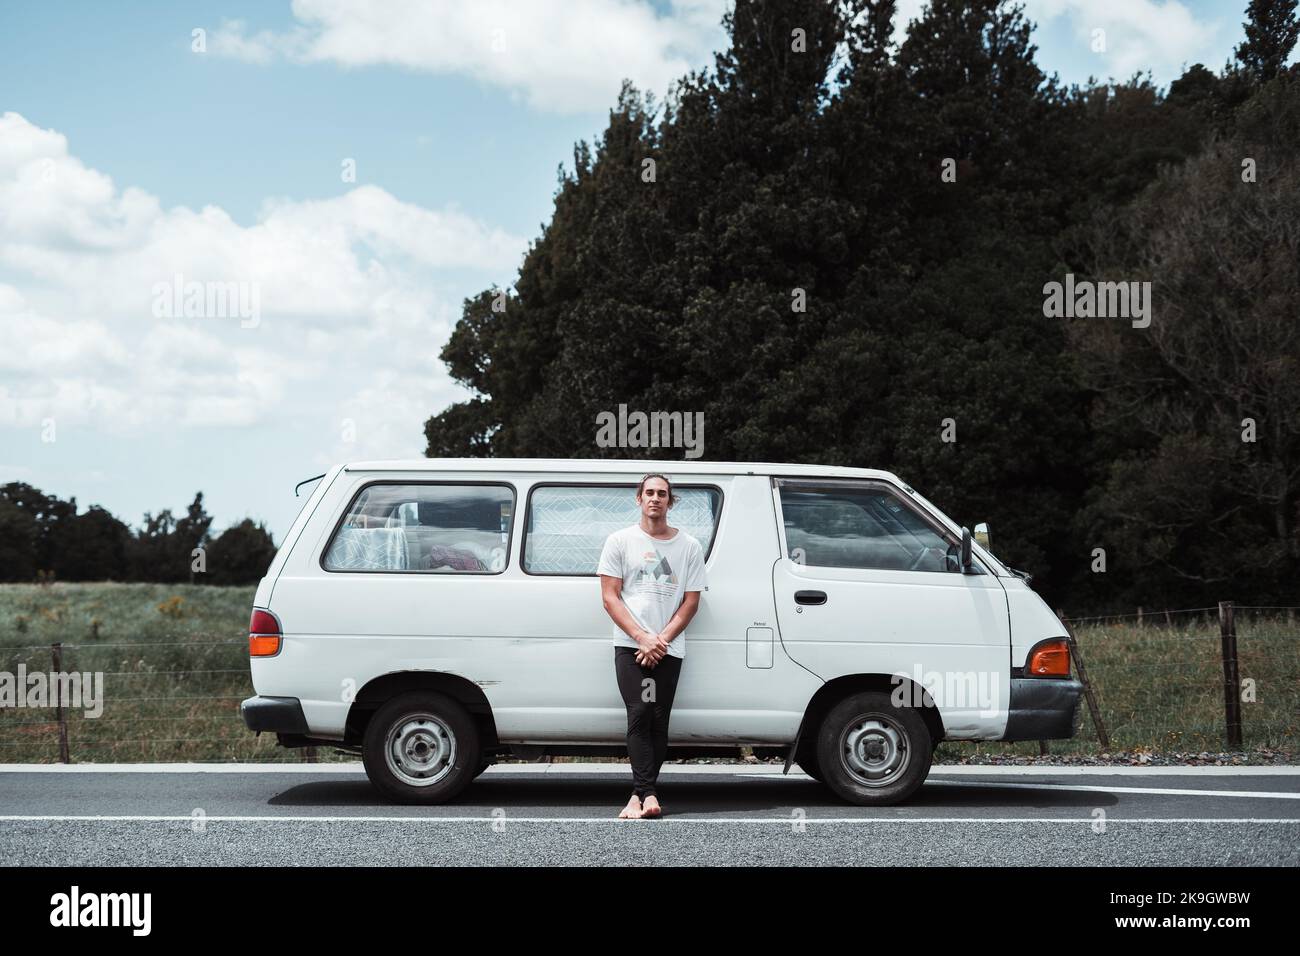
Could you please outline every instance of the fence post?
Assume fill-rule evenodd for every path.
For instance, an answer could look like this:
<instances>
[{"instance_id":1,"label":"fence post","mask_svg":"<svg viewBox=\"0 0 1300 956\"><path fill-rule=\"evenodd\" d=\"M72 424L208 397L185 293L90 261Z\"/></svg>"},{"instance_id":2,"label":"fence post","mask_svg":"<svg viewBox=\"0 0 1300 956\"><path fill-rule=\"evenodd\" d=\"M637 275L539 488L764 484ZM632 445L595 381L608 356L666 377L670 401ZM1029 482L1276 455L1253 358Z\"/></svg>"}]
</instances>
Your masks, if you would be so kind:
<instances>
[{"instance_id":1,"label":"fence post","mask_svg":"<svg viewBox=\"0 0 1300 956\"><path fill-rule=\"evenodd\" d=\"M1242 735L1240 687L1234 614L1234 601L1221 601L1219 605L1219 616L1221 636L1224 678L1225 714L1228 747L1242 749Z\"/></svg>"},{"instance_id":2,"label":"fence post","mask_svg":"<svg viewBox=\"0 0 1300 956\"><path fill-rule=\"evenodd\" d=\"M67 723L62 698L62 689L64 683L61 678L62 670L62 647L61 642L55 642L52 646L52 660L56 687L55 694L56 718L58 723L59 745L59 758L61 763L70 764Z\"/></svg>"},{"instance_id":3,"label":"fence post","mask_svg":"<svg viewBox=\"0 0 1300 956\"><path fill-rule=\"evenodd\" d=\"M314 763L318 762L317 755L317 749L313 746L309 746L304 748L303 749L303 761L307 763Z\"/></svg>"},{"instance_id":4,"label":"fence post","mask_svg":"<svg viewBox=\"0 0 1300 956\"><path fill-rule=\"evenodd\" d=\"M1094 690L1088 677L1074 630L1062 611L1057 612L1067 631L1067 641L1070 654L1084 689L1085 699L1101 744L1105 749L1110 749L1110 740L1104 724Z\"/></svg>"}]
</instances>

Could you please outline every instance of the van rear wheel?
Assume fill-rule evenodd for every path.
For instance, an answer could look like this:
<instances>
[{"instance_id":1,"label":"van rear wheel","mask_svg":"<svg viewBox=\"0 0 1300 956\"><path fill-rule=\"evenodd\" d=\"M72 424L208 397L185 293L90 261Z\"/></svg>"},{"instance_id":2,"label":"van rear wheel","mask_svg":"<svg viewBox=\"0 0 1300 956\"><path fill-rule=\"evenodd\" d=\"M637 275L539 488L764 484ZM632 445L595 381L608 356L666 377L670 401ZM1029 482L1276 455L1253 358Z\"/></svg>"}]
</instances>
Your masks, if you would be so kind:
<instances>
[{"instance_id":1,"label":"van rear wheel","mask_svg":"<svg viewBox=\"0 0 1300 956\"><path fill-rule=\"evenodd\" d=\"M363 743L363 762L368 776L374 786L389 799L406 804L438 804L454 799L473 779L482 762L477 726L457 700L438 692L426 691L402 694L388 701L377 710L368 724Z\"/></svg>"},{"instance_id":2,"label":"van rear wheel","mask_svg":"<svg viewBox=\"0 0 1300 956\"><path fill-rule=\"evenodd\" d=\"M823 782L834 792L848 802L864 806L892 805L906 800L922 785L930 768L933 747L928 727L917 708L895 706L889 694L878 692L862 692L848 696L829 711L818 730L817 739L817 759Z\"/></svg>"}]
</instances>

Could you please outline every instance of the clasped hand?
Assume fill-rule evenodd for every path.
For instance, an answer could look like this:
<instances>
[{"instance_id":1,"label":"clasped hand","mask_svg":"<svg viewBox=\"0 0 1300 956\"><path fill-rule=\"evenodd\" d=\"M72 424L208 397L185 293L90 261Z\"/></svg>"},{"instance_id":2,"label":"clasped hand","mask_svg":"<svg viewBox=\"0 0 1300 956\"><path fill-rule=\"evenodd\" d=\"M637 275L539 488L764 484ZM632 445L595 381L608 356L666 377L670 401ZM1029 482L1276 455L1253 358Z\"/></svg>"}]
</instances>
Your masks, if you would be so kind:
<instances>
[{"instance_id":1,"label":"clasped hand","mask_svg":"<svg viewBox=\"0 0 1300 956\"><path fill-rule=\"evenodd\" d=\"M669 643L663 639L661 635L656 634L652 635L647 631L643 635L643 639L639 642L641 646L635 656L637 663L642 666L655 667L667 652ZM647 639L654 642L647 651L646 645Z\"/></svg>"}]
</instances>

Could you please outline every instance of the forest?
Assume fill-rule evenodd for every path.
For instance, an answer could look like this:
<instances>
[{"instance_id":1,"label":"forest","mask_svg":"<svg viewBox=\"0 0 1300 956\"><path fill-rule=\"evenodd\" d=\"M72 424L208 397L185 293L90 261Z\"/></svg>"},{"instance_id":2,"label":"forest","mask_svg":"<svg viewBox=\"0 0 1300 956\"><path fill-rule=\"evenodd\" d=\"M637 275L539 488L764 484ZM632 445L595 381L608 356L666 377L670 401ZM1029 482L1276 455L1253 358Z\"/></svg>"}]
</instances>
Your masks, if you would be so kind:
<instances>
[{"instance_id":1,"label":"forest","mask_svg":"<svg viewBox=\"0 0 1300 956\"><path fill-rule=\"evenodd\" d=\"M724 22L731 42L710 68L682 76L662 102L626 83L602 133L560 166L553 207L512 282L471 296L440 358L472 397L431 415L425 426L428 456L684 457L679 450L602 443L598 424L620 408L699 415L708 428L701 459L829 463L892 470L962 524L990 523L994 553L1025 571L1054 605L1101 610L1200 607L1225 599L1262 604L1300 604L1300 324L1300 67L1290 64L1298 34L1295 0L1252 0L1241 13L1245 38L1226 64L1194 64L1163 88L1147 74L1067 86L1037 63L1032 22L1006 0L934 0L894 43L895 0L738 0ZM1059 307L1066 281L1118 311Z\"/></svg>"}]
</instances>

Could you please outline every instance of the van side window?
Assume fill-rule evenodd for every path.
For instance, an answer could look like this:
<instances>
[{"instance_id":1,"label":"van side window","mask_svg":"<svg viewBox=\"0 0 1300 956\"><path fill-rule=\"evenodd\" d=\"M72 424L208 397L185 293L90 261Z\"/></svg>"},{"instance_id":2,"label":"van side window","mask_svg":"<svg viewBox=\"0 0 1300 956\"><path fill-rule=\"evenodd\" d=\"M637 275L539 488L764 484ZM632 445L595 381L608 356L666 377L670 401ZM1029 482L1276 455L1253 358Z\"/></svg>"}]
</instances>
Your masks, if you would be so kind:
<instances>
[{"instance_id":1,"label":"van side window","mask_svg":"<svg viewBox=\"0 0 1300 956\"><path fill-rule=\"evenodd\" d=\"M936 532L925 520L885 488L870 486L835 486L783 482L779 488L789 557L799 563L817 567L960 572L958 547Z\"/></svg>"},{"instance_id":2,"label":"van side window","mask_svg":"<svg viewBox=\"0 0 1300 956\"><path fill-rule=\"evenodd\" d=\"M641 517L635 499L636 483L626 485L570 486L546 485L535 487L531 493L524 542L523 569L530 574L595 575L603 544L610 533L637 523ZM668 523L696 537L708 557L720 514L722 494L715 488L675 486L674 491L679 500L669 512Z\"/></svg>"},{"instance_id":3,"label":"van side window","mask_svg":"<svg viewBox=\"0 0 1300 956\"><path fill-rule=\"evenodd\" d=\"M515 492L510 485L484 484L480 485L375 483L367 486L356 496L327 548L321 565L328 571L369 571L447 573L499 573L507 567Z\"/></svg>"}]
</instances>

